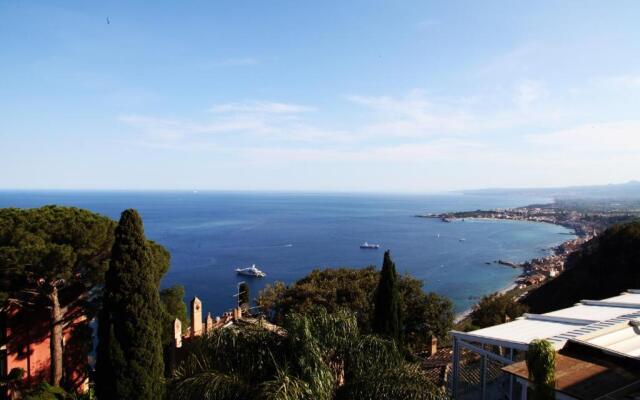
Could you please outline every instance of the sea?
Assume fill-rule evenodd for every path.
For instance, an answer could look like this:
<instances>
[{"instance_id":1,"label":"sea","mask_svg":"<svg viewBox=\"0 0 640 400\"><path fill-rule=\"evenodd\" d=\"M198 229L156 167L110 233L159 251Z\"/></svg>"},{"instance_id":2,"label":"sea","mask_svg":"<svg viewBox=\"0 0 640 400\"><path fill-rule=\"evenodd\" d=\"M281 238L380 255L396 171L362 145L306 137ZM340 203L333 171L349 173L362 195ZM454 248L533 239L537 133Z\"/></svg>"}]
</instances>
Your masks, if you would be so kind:
<instances>
[{"instance_id":1,"label":"sea","mask_svg":"<svg viewBox=\"0 0 640 400\"><path fill-rule=\"evenodd\" d=\"M468 219L446 223L437 219L417 218L417 214L522 206L534 203L552 202L551 199L513 195L467 194L456 193L420 195L238 192L142 191L0 191L0 207L29 208L52 204L85 208L117 220L123 209L136 208L142 216L147 237L165 246L172 253L171 268L162 280L163 287L179 284L185 286L187 302L196 295L203 301L203 310L217 316L235 306L238 282L247 281L253 299L265 285L278 280L290 285L316 268L339 267L356 268L381 265L384 251L389 249L399 272L409 274L423 281L424 289L449 297L454 303L456 312L466 311L484 295L503 289L513 283L520 270L493 263L498 259L521 262L549 254L554 246L575 237L573 231L560 226L533 222ZM256 265L268 275L264 279L236 275L235 268ZM382 245L379 250L361 249L359 245L365 241Z\"/></svg>"}]
</instances>

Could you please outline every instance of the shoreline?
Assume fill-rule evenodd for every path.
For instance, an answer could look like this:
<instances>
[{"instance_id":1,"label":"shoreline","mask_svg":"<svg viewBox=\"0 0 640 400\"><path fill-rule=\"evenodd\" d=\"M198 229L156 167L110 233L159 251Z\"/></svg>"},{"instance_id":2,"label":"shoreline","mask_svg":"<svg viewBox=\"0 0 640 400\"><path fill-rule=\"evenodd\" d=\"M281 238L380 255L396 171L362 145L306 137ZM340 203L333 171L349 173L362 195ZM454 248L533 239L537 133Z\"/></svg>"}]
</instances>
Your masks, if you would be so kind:
<instances>
[{"instance_id":1,"label":"shoreline","mask_svg":"<svg viewBox=\"0 0 640 400\"><path fill-rule=\"evenodd\" d=\"M458 324L465 319L468 318L473 311L473 307L469 308L455 315L454 320L454 324ZM503 295L518 287L515 281L497 291L488 294L486 295L496 294Z\"/></svg>"},{"instance_id":2,"label":"shoreline","mask_svg":"<svg viewBox=\"0 0 640 400\"><path fill-rule=\"evenodd\" d=\"M520 274L515 277L514 280L501 289L494 292L488 293L482 296L497 294L502 296L519 287L518 281L527 277L531 274L532 270L528 269L528 266L535 265L541 260L535 258L519 264L518 268L522 268L523 270ZM569 254L573 252L573 250L570 251L562 250L565 246L573 242L582 240L581 236L574 233L576 239L564 241L557 245L552 247L551 249L556 256L561 258L563 262L564 262ZM468 318L473 311L474 307L479 303L477 301L473 306L456 314L454 318L454 324L458 324ZM502 261L497 263L506 267L517 268L510 265L505 265ZM502 221L502 219L497 218L493 218L494 220ZM537 221L528 221L532 223ZM525 293L529 290L525 289ZM482 218L486 219L493 219L489 218ZM546 258L541 259L545 260Z\"/></svg>"},{"instance_id":3,"label":"shoreline","mask_svg":"<svg viewBox=\"0 0 640 400\"><path fill-rule=\"evenodd\" d=\"M539 221L528 219L522 219L476 216L462 218L458 217L448 218L445 220L440 216L433 216L417 215L417 217L424 218L441 218L443 223L449 223L455 221L473 220L496 221L508 221L538 223L550 224L563 227L572 231L573 239L565 240L549 249L553 255L541 258L534 258L522 263L514 263L502 260L497 261L498 264L508 267L515 268L522 268L522 272L514 278L511 282L501 289L494 292L488 293L482 296L497 294L503 295L519 287L518 281L525 279L530 276L547 262L551 260L565 262L569 254L576 250L575 248L568 250L567 248L575 247L575 243L582 243L588 239L587 235L581 234L576 227L571 227L564 224L550 221ZM459 324L470 316L478 302L473 306L458 313L454 317L454 324Z\"/></svg>"}]
</instances>

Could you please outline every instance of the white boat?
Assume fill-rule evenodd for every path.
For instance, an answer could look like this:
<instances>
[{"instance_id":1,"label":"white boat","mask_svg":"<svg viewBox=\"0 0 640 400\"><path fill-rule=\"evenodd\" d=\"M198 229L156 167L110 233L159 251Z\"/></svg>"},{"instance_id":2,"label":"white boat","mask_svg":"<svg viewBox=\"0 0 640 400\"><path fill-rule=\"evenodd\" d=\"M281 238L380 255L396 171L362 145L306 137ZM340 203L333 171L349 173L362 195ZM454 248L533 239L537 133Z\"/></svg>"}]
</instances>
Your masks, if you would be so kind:
<instances>
[{"instance_id":1,"label":"white boat","mask_svg":"<svg viewBox=\"0 0 640 400\"><path fill-rule=\"evenodd\" d=\"M364 243L360 245L360 248L363 249L376 249L380 248L380 244L369 244L369 243L365 241Z\"/></svg>"},{"instance_id":2,"label":"white boat","mask_svg":"<svg viewBox=\"0 0 640 400\"><path fill-rule=\"evenodd\" d=\"M236 268L236 272L241 275L251 276L258 277L265 277L266 275L264 272L257 268L255 264L254 263L251 267L245 268Z\"/></svg>"}]
</instances>

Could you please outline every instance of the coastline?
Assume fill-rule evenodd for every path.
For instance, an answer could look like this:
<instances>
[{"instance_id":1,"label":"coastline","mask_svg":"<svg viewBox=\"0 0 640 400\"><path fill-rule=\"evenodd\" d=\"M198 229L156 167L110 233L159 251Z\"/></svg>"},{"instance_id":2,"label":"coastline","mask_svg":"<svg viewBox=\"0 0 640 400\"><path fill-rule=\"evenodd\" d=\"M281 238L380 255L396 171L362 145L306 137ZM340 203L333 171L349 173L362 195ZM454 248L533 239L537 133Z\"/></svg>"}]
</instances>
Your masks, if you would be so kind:
<instances>
[{"instance_id":1,"label":"coastline","mask_svg":"<svg viewBox=\"0 0 640 400\"><path fill-rule=\"evenodd\" d=\"M566 240L550 248L553 255L542 258L537 258L531 259L522 263L515 263L503 260L494 261L498 264L514 268L522 268L523 270L514 280L500 290L485 295L490 295L494 294L503 295L518 288L522 281L538 271L551 268L547 264L550 260L554 260L553 269L560 261L563 268L566 257L576 249L579 244L583 243L590 238L583 230L576 229L576 227L553 221L545 220L519 219L482 216L472 216L464 218L456 217L449 217L445 218L441 215L416 215L416 217L423 218L440 218L444 224L460 220L511 221L551 224L564 227L572 230L575 239ZM459 324L470 316L473 311L474 306L463 311L455 315L454 320L454 324ZM533 286L525 288L525 293Z\"/></svg>"},{"instance_id":2,"label":"coastline","mask_svg":"<svg viewBox=\"0 0 640 400\"><path fill-rule=\"evenodd\" d=\"M470 315L473 311L473 307L470 308L465 310L455 315L454 320L454 324L458 324L459 323L465 319L470 316ZM498 291L489 294L487 295L493 294L497 294L502 295L507 293L511 291L512 290L517 288L517 285L515 281L514 281Z\"/></svg>"}]
</instances>

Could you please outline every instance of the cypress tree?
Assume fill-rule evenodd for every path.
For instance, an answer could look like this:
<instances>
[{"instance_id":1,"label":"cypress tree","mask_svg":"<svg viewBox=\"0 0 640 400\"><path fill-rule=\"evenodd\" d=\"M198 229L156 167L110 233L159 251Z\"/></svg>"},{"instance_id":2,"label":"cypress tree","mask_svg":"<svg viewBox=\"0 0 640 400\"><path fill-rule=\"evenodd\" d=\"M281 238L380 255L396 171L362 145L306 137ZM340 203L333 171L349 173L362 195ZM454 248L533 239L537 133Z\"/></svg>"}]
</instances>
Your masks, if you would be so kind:
<instances>
[{"instance_id":1,"label":"cypress tree","mask_svg":"<svg viewBox=\"0 0 640 400\"><path fill-rule=\"evenodd\" d=\"M246 305L246 307L250 307L250 296L249 287L247 283L243 282L239 284L239 297L238 302L240 306L242 306Z\"/></svg>"},{"instance_id":2,"label":"cypress tree","mask_svg":"<svg viewBox=\"0 0 640 400\"><path fill-rule=\"evenodd\" d=\"M391 259L389 249L384 254L384 259L382 268L380 274L379 283L375 293L373 322L372 326L375 333L392 338L399 342L402 336L402 319L400 305L400 295L398 285L398 278L394 262Z\"/></svg>"},{"instance_id":3,"label":"cypress tree","mask_svg":"<svg viewBox=\"0 0 640 400\"><path fill-rule=\"evenodd\" d=\"M158 274L152 261L153 255L146 244L141 218L135 210L124 210L115 232L115 238L109 268L106 274L102 308L99 317L97 360L96 371L96 392L100 400L119 399L161 399L164 394L162 347L161 346L161 328L162 314L159 296L159 285Z\"/></svg>"}]
</instances>

